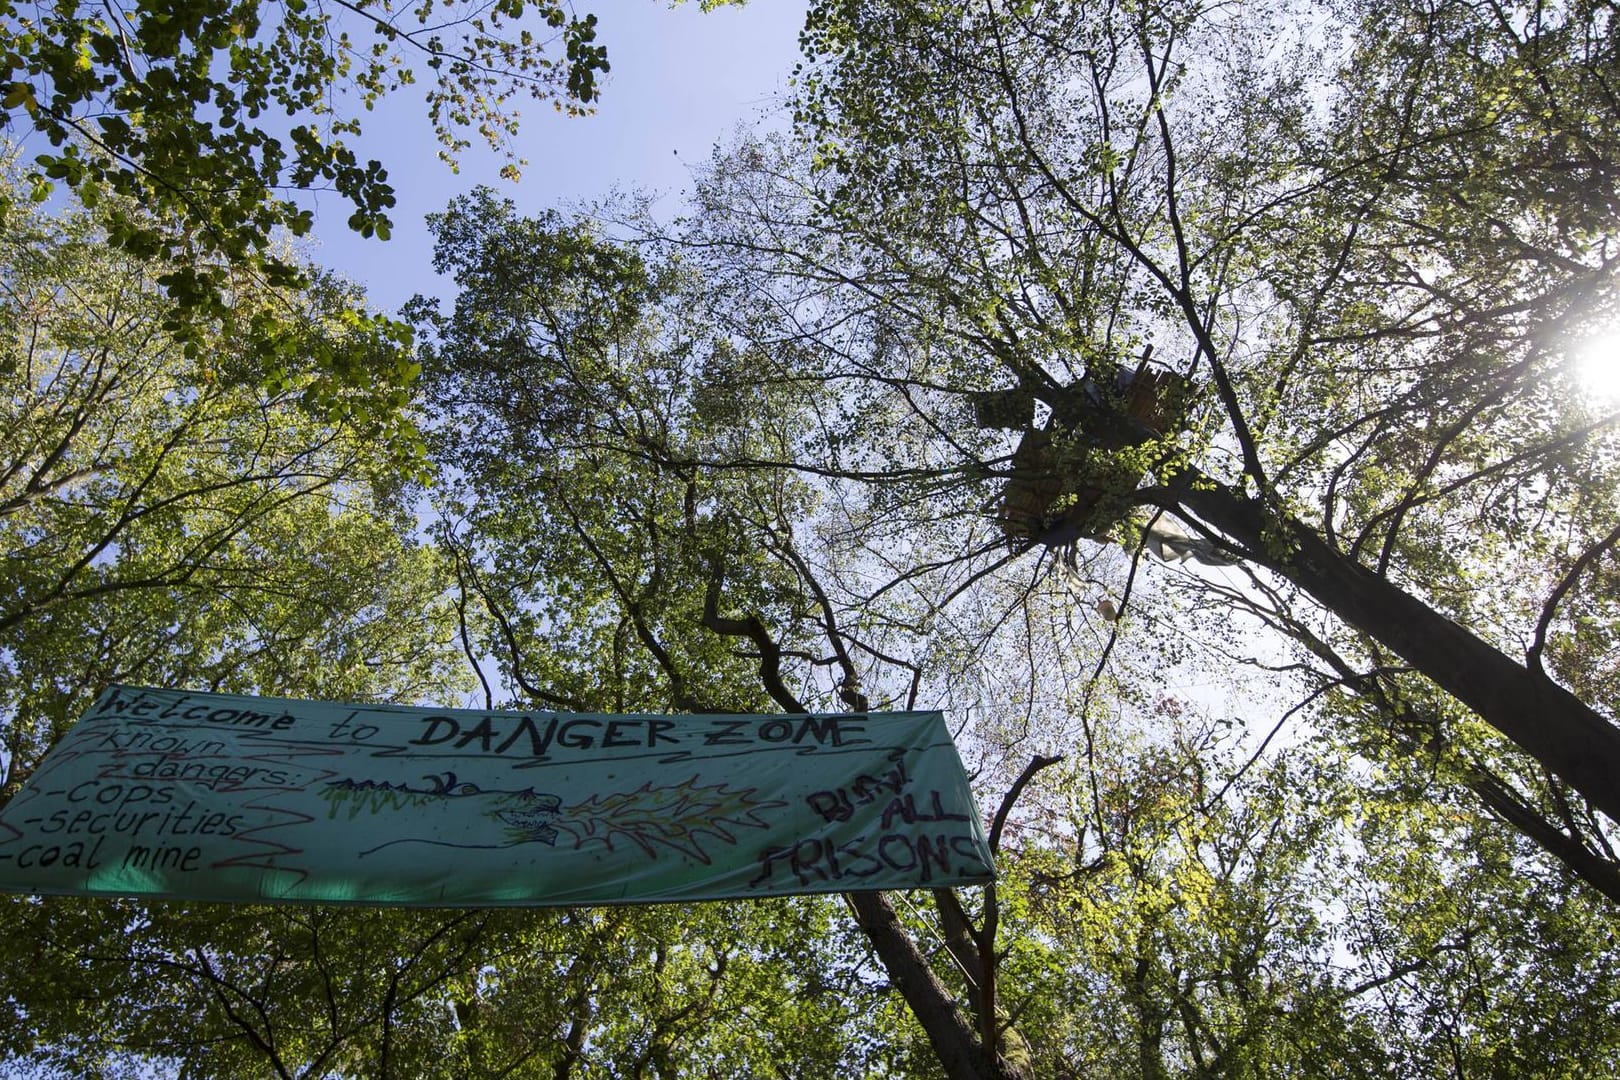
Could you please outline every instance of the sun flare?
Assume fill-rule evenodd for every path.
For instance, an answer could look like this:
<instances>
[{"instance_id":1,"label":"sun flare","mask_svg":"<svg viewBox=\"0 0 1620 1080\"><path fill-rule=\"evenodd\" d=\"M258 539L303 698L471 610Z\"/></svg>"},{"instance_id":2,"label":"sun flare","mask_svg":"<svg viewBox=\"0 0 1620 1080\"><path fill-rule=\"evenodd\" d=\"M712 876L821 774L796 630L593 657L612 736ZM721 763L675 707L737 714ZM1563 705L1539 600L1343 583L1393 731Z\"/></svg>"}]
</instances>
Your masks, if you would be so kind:
<instances>
[{"instance_id":1,"label":"sun flare","mask_svg":"<svg viewBox=\"0 0 1620 1080\"><path fill-rule=\"evenodd\" d=\"M1577 376L1581 385L1587 392L1611 401L1620 401L1620 327L1586 340L1578 349L1575 356Z\"/></svg>"}]
</instances>

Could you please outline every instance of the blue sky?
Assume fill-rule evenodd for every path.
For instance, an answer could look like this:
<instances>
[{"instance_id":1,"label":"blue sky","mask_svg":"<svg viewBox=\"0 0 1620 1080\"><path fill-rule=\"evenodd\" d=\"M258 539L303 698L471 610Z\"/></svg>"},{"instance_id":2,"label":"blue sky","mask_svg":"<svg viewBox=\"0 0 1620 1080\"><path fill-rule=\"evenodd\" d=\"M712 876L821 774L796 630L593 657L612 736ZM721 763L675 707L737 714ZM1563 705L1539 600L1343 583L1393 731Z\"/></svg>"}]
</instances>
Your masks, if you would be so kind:
<instances>
[{"instance_id":1,"label":"blue sky","mask_svg":"<svg viewBox=\"0 0 1620 1080\"><path fill-rule=\"evenodd\" d=\"M662 193L661 213L674 214L695 166L739 124L781 122L781 103L798 57L797 40L804 16L804 0L755 0L747 6L702 13L694 2L672 9L653 0L580 0L578 11L594 11L600 19L598 40L607 45L611 72L604 81L596 115L569 119L536 102L525 109L518 150L530 162L518 184L498 179L504 159L478 144L463 154L459 175L437 160L437 147L420 102L403 94L387 100L364 119L366 135L352 143L361 159L379 158L388 169L400 203L393 211L394 231L390 241L364 240L346 228L350 207L337 195L315 197L317 220L309 257L366 286L373 304L391 313L413 294L442 292L431 269L431 242L423 223L424 214L441 210L452 197L483 182L514 199L525 212L589 201L617 188Z\"/></svg>"}]
</instances>

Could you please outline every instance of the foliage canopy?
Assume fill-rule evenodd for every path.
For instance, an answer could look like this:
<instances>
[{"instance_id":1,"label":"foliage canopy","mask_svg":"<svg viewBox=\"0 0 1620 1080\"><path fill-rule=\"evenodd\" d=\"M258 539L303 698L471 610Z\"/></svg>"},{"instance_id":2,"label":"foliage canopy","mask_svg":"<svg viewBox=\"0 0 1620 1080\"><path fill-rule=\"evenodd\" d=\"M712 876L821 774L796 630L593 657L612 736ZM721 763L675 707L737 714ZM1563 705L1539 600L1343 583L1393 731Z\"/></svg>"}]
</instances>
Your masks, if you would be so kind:
<instances>
[{"instance_id":1,"label":"foliage canopy","mask_svg":"<svg viewBox=\"0 0 1620 1080\"><path fill-rule=\"evenodd\" d=\"M253 0L170 3L28 5L0 2L0 106L15 138L32 132L52 147L35 154L34 199L61 182L87 205L118 195L105 221L106 241L135 255L173 260L160 282L181 313L201 305L219 311L228 303L227 267L256 270L272 285L289 283L298 269L274 247L280 234L307 234L314 219L287 192L331 188L353 209L347 224L365 236L388 237L395 196L383 162L359 160L345 141L361 131L361 112L423 77L428 120L447 163L469 146L469 132L510 153L522 99L550 102L571 112L585 112L598 95L597 76L609 70L605 47L596 42L596 16L576 16L566 5L506 0L487 5L435 0L406 5L387 0L266 5ZM155 217L121 211L124 200Z\"/></svg>"},{"instance_id":2,"label":"foliage canopy","mask_svg":"<svg viewBox=\"0 0 1620 1080\"><path fill-rule=\"evenodd\" d=\"M131 910L127 941L74 905L19 901L8 909L24 940L45 942L7 1032L10 1050L79 1065L100 1052L173 1056L203 1075L415 1073L505 1068L514 1075L1221 1076L1571 1075L1620 1068L1615 769L1619 410L1581 390L1570 346L1619 322L1620 29L1611 6L1353 0L1293 6L829 0L811 9L793 134L718 151L687 221L617 240L603 222L551 213L531 219L480 191L433 220L453 299L415 302L434 516L420 600L472 660L487 703L612 710L945 707L957 720L1001 857L1003 881L979 894L850 895L848 919L823 902L705 910L399 917L286 911L241 923L233 913ZM131 1003L128 1022L93 1023L84 1005L113 986ZM86 525L66 516L40 529L71 538ZM311 433L347 422L298 412Z\"/></svg>"}]
</instances>

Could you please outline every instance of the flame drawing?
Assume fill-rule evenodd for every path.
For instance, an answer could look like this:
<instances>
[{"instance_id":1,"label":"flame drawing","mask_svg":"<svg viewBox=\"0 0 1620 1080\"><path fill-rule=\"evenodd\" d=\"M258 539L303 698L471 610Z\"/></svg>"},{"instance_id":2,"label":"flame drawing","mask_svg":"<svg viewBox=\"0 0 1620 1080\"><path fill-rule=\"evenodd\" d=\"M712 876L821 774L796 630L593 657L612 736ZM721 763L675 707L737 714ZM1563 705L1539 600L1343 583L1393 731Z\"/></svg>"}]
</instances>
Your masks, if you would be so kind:
<instances>
[{"instance_id":1,"label":"flame drawing","mask_svg":"<svg viewBox=\"0 0 1620 1080\"><path fill-rule=\"evenodd\" d=\"M537 843L554 846L565 832L576 850L595 842L612 851L621 843L631 844L655 860L665 848L708 866L712 862L704 843L737 844L739 828L768 829L759 812L789 805L781 800L761 799L756 788L730 789L724 782L705 785L695 775L675 785L655 786L649 781L633 791L594 796L564 809L560 796L527 788L519 790L486 789L448 772L425 776L426 785L346 779L329 783L324 791L330 819L344 813L350 821L361 815L443 806L454 800L478 799L490 804L481 815L504 825L505 844L456 844L419 837L414 840L446 846L485 847ZM382 847L411 840L392 840Z\"/></svg>"},{"instance_id":2,"label":"flame drawing","mask_svg":"<svg viewBox=\"0 0 1620 1080\"><path fill-rule=\"evenodd\" d=\"M705 837L727 844L737 844L736 828L767 828L769 824L758 816L758 811L786 806L784 801L759 799L755 788L730 789L723 783L701 785L696 775L674 786L654 787L650 780L634 791L595 797L567 808L554 822L557 828L574 837L576 849L594 841L613 851L616 840L632 843L652 858L656 858L662 845L708 866L711 860L703 845Z\"/></svg>"}]
</instances>

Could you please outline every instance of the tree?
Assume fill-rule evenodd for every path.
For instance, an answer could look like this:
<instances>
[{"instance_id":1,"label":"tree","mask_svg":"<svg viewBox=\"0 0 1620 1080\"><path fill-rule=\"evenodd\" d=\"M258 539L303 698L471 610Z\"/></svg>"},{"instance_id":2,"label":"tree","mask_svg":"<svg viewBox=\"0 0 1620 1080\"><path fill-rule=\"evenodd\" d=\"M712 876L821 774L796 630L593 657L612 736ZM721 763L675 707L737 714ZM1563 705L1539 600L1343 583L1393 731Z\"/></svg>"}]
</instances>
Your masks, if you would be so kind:
<instances>
[{"instance_id":1,"label":"tree","mask_svg":"<svg viewBox=\"0 0 1620 1080\"><path fill-rule=\"evenodd\" d=\"M827 902L594 910L409 911L290 906L268 908L51 899L10 904L7 932L37 946L13 951L4 961L9 994L27 1007L0 1022L6 1054L83 1076L123 1076L143 1066L201 1077L459 1077L485 1075L537 1078L643 1075L861 1075L870 1052L856 1036L871 989L860 984L858 956L836 937Z\"/></svg>"},{"instance_id":2,"label":"tree","mask_svg":"<svg viewBox=\"0 0 1620 1080\"><path fill-rule=\"evenodd\" d=\"M7 388L0 424L0 623L7 786L20 782L46 747L111 680L370 697L433 693L455 683L444 620L450 613L435 602L445 569L432 552L410 542L394 474L416 466L408 447L395 444L385 422L361 423L351 402L368 400L375 391L349 387L309 358L339 356L351 370L409 365L390 330L355 314L356 294L336 281L317 280L303 289L265 289L250 276L233 282L235 311L209 327L205 355L189 357L164 330L167 306L155 284L168 264L107 253L105 213L48 216L7 198L3 241L5 334L0 344L0 377Z\"/></svg>"},{"instance_id":3,"label":"tree","mask_svg":"<svg viewBox=\"0 0 1620 1080\"><path fill-rule=\"evenodd\" d=\"M941 890L925 898L847 897L892 1003L868 1028L907 1074L969 1077L1084 1074L1088 1067L1122 1075L1387 1075L1446 1050L1443 1031L1408 1029L1382 1004L1394 996L1480 1002L1449 1020L1464 1059L1496 1062L1510 1007L1490 989L1470 999L1448 958L1455 943L1482 933L1477 912L1431 912L1400 945L1374 931L1381 917L1406 917L1412 881L1470 873L1450 853L1492 843L1501 853L1478 880L1517 897L1511 926L1481 954L1558 989L1524 1029L1558 1046L1558 1012L1585 989L1608 995L1609 965L1582 944L1612 924L1613 913L1587 904L1567 923L1548 916L1569 897L1514 837L1504 841L1481 814L1405 774L1388 796L1358 792L1351 778L1369 767L1351 738L1249 761L1229 722L1177 720L1186 706L1140 689L1166 679L1167 658L1075 626L1070 591L997 574L1010 557L976 472L902 458L950 435L901 395L930 393L921 376L885 398L859 331L772 339L783 295L809 275L776 280L763 298L752 275L697 274L694 245L630 245L610 240L599 223L551 214L526 221L486 193L458 201L437 220L439 268L455 277L455 308L416 302L446 532L459 550L463 595L502 671L488 696L581 708L826 709L953 703L975 718L964 737L1002 856L1003 884L979 897ZM1554 923L1580 973L1537 961L1524 943ZM1449 837L1392 870L1407 828L1443 829ZM815 372L836 341L852 369ZM1583 1022L1582 1034L1599 1058L1615 1052ZM1030 745L1074 754L1062 770ZM1376 824L1358 832L1343 823L1364 813ZM1525 1067L1548 1069L1553 1049Z\"/></svg>"},{"instance_id":4,"label":"tree","mask_svg":"<svg viewBox=\"0 0 1620 1080\"><path fill-rule=\"evenodd\" d=\"M282 329L297 325L366 355L400 345L348 319L359 301L351 288L312 275L312 285L262 292L250 275L234 290L232 318L208 325L202 357L189 356L162 330L167 305L156 283L166 264L106 252L99 210L51 216L12 199L0 252L6 334L0 349L0 554L7 584L1 597L0 784L8 795L109 681L330 699L455 702L468 686L456 632L479 633L488 621L457 607L455 553L416 537L408 481L421 462L331 405L325 371L292 365L302 349L283 349L277 391L254 369L267 355L235 338L264 304ZM0 1022L0 1059L89 1076L156 1070L199 1076L600 1076L615 1071L668 1074L690 1058L732 1074L857 1074L870 1052L855 1033L871 989L827 902L589 912L368 911L6 896L0 915L8 941Z\"/></svg>"},{"instance_id":5,"label":"tree","mask_svg":"<svg viewBox=\"0 0 1620 1080\"><path fill-rule=\"evenodd\" d=\"M1615 28L1608 13L1578 4L1499 17L1459 4L1431 11L1394 3L1328 9L1290 23L1247 9L910 3L874 7L828 3L812 11L798 116L811 170L748 146L715 167L696 240L729 261L736 286L789 310L774 332L798 346L764 378L825 377L866 387L884 419L877 432L846 412L836 445L804 459L831 463L860 445L890 454L889 485L909 476L920 517L958 520L974 558L989 555L971 507L998 504L1009 544L1036 551L1109 537L1140 544L1128 507L1170 515L1334 616L1334 640L1358 659L1327 678L1355 694L1394 684L1389 724L1420 714L1440 744L1476 749L1485 725L1534 760L1513 803L1592 855L1609 859L1604 819L1619 819L1620 736L1602 698L1582 702L1569 687L1597 687L1580 665L1606 650L1613 619L1585 611L1614 548L1614 410L1576 395L1569 356L1576 342L1614 323ZM1171 363L1158 417L1132 413L1129 386L1153 375ZM1020 404L1011 439L984 422L986 395ZM1580 809L1554 812L1566 784ZM1185 414L1168 387L1192 394Z\"/></svg>"},{"instance_id":6,"label":"tree","mask_svg":"<svg viewBox=\"0 0 1620 1080\"><path fill-rule=\"evenodd\" d=\"M504 688L518 700L579 709L808 710L808 701L835 701L861 712L871 706L848 651L863 645L836 621L796 540L817 496L775 461L790 456L806 414L793 389L752 391L735 382L736 368L749 360L709 333L694 302L703 287L672 261L651 262L602 236L596 226L551 215L525 220L486 191L458 201L432 222L438 234L435 268L453 275L459 291L450 314L421 297L409 309L424 334L424 384L434 411L429 439L441 467L442 535L460 551L463 595L489 629L482 646L499 659ZM851 893L845 899L885 973L921 1021L950 1075L1028 1076L1028 1064L1000 1052L992 982L977 981L977 1020L970 1020L889 901L876 893ZM702 464L718 446L757 467L715 472ZM946 891L940 901L962 935L971 934L965 908ZM961 935L954 946L966 958L982 947Z\"/></svg>"},{"instance_id":7,"label":"tree","mask_svg":"<svg viewBox=\"0 0 1620 1080\"><path fill-rule=\"evenodd\" d=\"M716 472L781 468L811 479L824 498L806 526L828 626L886 627L859 658L861 686L902 700L940 625L983 616L972 657L991 657L999 626L1028 612L1028 589L983 587L1021 554L1069 568L1126 601L1089 687L1116 653L1114 632L1164 633L1144 601L1156 571L1089 547L1109 538L1140 554L1165 515L1176 515L1213 556L1254 569L1241 586L1180 576L1177 586L1238 607L1297 642L1293 663L1237 645L1237 659L1305 672L1327 730L1445 805L1434 776L1466 785L1487 810L1600 891L1613 892L1620 746L1601 662L1615 638L1605 589L1616 544L1614 407L1580 396L1569 359L1577 343L1615 324L1615 29L1611 12L1585 5L1517 10L1377 4L1312 10L1290 25L1267 12L1189 5L827 4L811 11L794 142L746 143L716 160L687 233L672 238L703 269L722 331L748 344L733 377L749 392L788 391L807 405L799 438L772 455L752 449L670 459ZM1174 628L1197 641L1236 624L1182 616Z\"/></svg>"},{"instance_id":8,"label":"tree","mask_svg":"<svg viewBox=\"0 0 1620 1080\"><path fill-rule=\"evenodd\" d=\"M168 306L155 282L169 265L107 250L104 228L111 206L50 216L7 197L0 249L0 386L0 561L5 581L0 606L0 789L11 796L52 743L111 681L354 699L441 697L459 683L445 592L447 566L429 549L411 542L394 474L412 460L387 446L382 425L360 426L333 396L347 392L325 371L297 367L314 338L358 361L398 361L399 342L357 315L354 290L316 277L303 289L267 289L250 275L233 281L234 317L198 325L206 351L190 357L164 329ZM8 896L0 918L25 948L13 954L4 1053L67 1063L74 1047L100 1047L76 1062L89 1069L110 1037L131 1035L124 1011L98 1011L129 991L127 1009L150 1003L155 1011L133 1018L160 1031L180 957L165 954L154 930L184 916L135 904L102 905ZM212 925L233 927L262 922L263 912L219 917ZM280 348L264 349L251 335L274 329ZM100 956L94 976L85 976L85 955Z\"/></svg>"}]
</instances>

